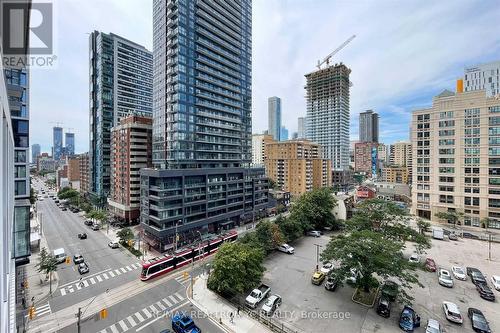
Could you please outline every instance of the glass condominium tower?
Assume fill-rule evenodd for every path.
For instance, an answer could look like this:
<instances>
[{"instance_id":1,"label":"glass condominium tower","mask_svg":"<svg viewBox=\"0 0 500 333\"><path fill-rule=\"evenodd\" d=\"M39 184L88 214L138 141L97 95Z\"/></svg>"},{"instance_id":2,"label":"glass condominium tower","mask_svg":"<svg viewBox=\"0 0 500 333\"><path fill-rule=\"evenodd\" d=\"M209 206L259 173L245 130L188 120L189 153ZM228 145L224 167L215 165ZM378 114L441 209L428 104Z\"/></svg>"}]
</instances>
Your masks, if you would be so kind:
<instances>
[{"instance_id":1,"label":"glass condominium tower","mask_svg":"<svg viewBox=\"0 0 500 333\"><path fill-rule=\"evenodd\" d=\"M152 112L152 53L142 46L112 33L108 34L97 31L93 31L89 37L89 71L90 113L89 134L90 192L94 198L99 199L103 204L110 191L110 164L111 128L119 123L121 119L129 115L151 116Z\"/></svg>"},{"instance_id":2,"label":"glass condominium tower","mask_svg":"<svg viewBox=\"0 0 500 333\"><path fill-rule=\"evenodd\" d=\"M232 1L154 0L153 7L154 82L153 97L153 164L160 168L191 168L236 167L249 165L251 161L251 0Z\"/></svg>"}]
</instances>

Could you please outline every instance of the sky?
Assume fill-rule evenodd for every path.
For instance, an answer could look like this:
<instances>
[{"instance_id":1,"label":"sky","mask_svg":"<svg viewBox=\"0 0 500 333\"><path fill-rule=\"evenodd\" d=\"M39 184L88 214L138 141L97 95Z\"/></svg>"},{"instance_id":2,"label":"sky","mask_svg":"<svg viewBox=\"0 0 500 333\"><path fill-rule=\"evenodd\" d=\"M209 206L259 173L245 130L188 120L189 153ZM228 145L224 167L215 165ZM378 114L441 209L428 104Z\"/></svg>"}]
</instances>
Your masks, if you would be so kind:
<instances>
[{"instance_id":1,"label":"sky","mask_svg":"<svg viewBox=\"0 0 500 333\"><path fill-rule=\"evenodd\" d=\"M278 96L282 99L282 123L292 132L297 130L297 118L306 115L305 74L314 71L318 60L323 58L354 34L356 38L332 58L332 62L343 62L352 70L350 79L352 83L350 101L351 123L351 140L358 138L358 114L368 108L380 114L380 141L387 144L408 139L410 115L413 110L430 106L433 97L445 89L454 90L456 80L462 76L464 67L492 61L500 60L500 34L497 26L500 19L500 7L497 0L474 1L386 0L369 1L297 0L253 0L253 48L252 71L253 91L253 133L260 133L267 128L267 97ZM152 50L152 0L55 0L54 35L57 63L54 69L33 69L31 73L30 90L31 144L40 143L43 151L50 152L52 144L52 128L58 121L66 130L75 132L76 153L88 151L89 98L88 85L88 33L94 30L118 34Z\"/></svg>"}]
</instances>

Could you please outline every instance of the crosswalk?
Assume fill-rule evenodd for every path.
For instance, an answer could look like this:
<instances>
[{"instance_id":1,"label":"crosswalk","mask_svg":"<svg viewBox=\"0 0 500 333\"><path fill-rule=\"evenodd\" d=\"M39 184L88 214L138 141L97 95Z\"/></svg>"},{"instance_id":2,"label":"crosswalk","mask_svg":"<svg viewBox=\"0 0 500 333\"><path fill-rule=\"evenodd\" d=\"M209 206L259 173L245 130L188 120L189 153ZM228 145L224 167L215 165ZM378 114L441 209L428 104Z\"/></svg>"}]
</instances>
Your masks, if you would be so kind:
<instances>
[{"instance_id":1,"label":"crosswalk","mask_svg":"<svg viewBox=\"0 0 500 333\"><path fill-rule=\"evenodd\" d=\"M183 276L185 275L181 275L177 277L176 276L175 280L182 285L184 285L184 283L188 282L189 284L190 280L190 276L189 275Z\"/></svg>"},{"instance_id":2,"label":"crosswalk","mask_svg":"<svg viewBox=\"0 0 500 333\"><path fill-rule=\"evenodd\" d=\"M69 285L63 287L59 289L62 296L63 296L88 287L97 283L99 283L109 279L138 269L141 267L141 263L133 263L135 264L128 265L120 268L114 269L109 270L98 275L83 279L82 280Z\"/></svg>"},{"instance_id":3,"label":"crosswalk","mask_svg":"<svg viewBox=\"0 0 500 333\"><path fill-rule=\"evenodd\" d=\"M48 303L45 304L40 306L35 307L35 318L39 318L40 317L51 313L51 311L50 304ZM25 316L28 317L28 315Z\"/></svg>"},{"instance_id":4,"label":"crosswalk","mask_svg":"<svg viewBox=\"0 0 500 333\"><path fill-rule=\"evenodd\" d=\"M148 306L102 330L97 333L120 333L125 332L135 327L143 322L147 320L156 318L164 316L170 310L176 306L180 306L185 300L183 296L176 292L176 293L167 296L161 300Z\"/></svg>"}]
</instances>

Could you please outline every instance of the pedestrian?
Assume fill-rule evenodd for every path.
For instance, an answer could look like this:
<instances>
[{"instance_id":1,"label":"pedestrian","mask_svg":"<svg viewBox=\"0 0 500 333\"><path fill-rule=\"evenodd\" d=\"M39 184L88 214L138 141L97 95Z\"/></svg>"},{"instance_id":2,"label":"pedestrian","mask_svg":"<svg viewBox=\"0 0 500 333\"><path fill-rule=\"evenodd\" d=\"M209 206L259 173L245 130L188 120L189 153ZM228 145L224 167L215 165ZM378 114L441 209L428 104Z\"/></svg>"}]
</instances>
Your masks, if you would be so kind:
<instances>
[{"instance_id":1,"label":"pedestrian","mask_svg":"<svg viewBox=\"0 0 500 333\"><path fill-rule=\"evenodd\" d=\"M230 323L234 323L233 319L234 317L234 315L232 311L230 314Z\"/></svg>"},{"instance_id":2,"label":"pedestrian","mask_svg":"<svg viewBox=\"0 0 500 333\"><path fill-rule=\"evenodd\" d=\"M240 316L240 307L238 304L237 311L237 315Z\"/></svg>"}]
</instances>

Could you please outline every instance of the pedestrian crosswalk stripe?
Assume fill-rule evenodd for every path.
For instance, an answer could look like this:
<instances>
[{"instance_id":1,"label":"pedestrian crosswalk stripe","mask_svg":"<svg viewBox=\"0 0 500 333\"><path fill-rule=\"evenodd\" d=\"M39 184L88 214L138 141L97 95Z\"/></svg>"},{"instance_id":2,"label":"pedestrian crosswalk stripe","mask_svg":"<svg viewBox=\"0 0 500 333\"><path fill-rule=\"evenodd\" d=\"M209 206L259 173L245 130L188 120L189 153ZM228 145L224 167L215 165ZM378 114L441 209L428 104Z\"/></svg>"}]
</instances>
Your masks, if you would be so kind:
<instances>
[{"instance_id":1,"label":"pedestrian crosswalk stripe","mask_svg":"<svg viewBox=\"0 0 500 333\"><path fill-rule=\"evenodd\" d=\"M145 308L141 310L143 311L142 312L146 315L147 318L151 318L152 316L150 312Z\"/></svg>"},{"instance_id":2,"label":"pedestrian crosswalk stripe","mask_svg":"<svg viewBox=\"0 0 500 333\"><path fill-rule=\"evenodd\" d=\"M114 271L117 275L121 275L122 273L117 269L114 270Z\"/></svg>"},{"instance_id":3,"label":"pedestrian crosswalk stripe","mask_svg":"<svg viewBox=\"0 0 500 333\"><path fill-rule=\"evenodd\" d=\"M132 316L128 316L130 317L127 317L127 319L131 325L131 327L132 327L136 326L136 322L134 320Z\"/></svg>"},{"instance_id":4,"label":"pedestrian crosswalk stripe","mask_svg":"<svg viewBox=\"0 0 500 333\"><path fill-rule=\"evenodd\" d=\"M47 314L51 312L50 304L48 303L45 304L37 307L35 307L35 317L39 317L43 315ZM27 315L24 317L28 317L28 315Z\"/></svg>"},{"instance_id":5,"label":"pedestrian crosswalk stripe","mask_svg":"<svg viewBox=\"0 0 500 333\"><path fill-rule=\"evenodd\" d=\"M97 278L98 282L102 282L102 279L99 274L97 277L96 275L96 280Z\"/></svg>"},{"instance_id":6,"label":"pedestrian crosswalk stripe","mask_svg":"<svg viewBox=\"0 0 500 333\"><path fill-rule=\"evenodd\" d=\"M61 288L60 291L62 296L65 296L66 295L66 291L65 288Z\"/></svg>"},{"instance_id":7,"label":"pedestrian crosswalk stripe","mask_svg":"<svg viewBox=\"0 0 500 333\"><path fill-rule=\"evenodd\" d=\"M131 265L134 269L137 269L139 265L140 264L135 264L135 263ZM137 265L137 266L136 267L136 265Z\"/></svg>"},{"instance_id":8,"label":"pedestrian crosswalk stripe","mask_svg":"<svg viewBox=\"0 0 500 333\"><path fill-rule=\"evenodd\" d=\"M90 282L93 284L97 283L96 282L92 276L90 279Z\"/></svg>"},{"instance_id":9,"label":"pedestrian crosswalk stripe","mask_svg":"<svg viewBox=\"0 0 500 333\"><path fill-rule=\"evenodd\" d=\"M122 329L124 331L128 330L128 327L123 320L119 321L118 323Z\"/></svg>"},{"instance_id":10,"label":"pedestrian crosswalk stripe","mask_svg":"<svg viewBox=\"0 0 500 333\"><path fill-rule=\"evenodd\" d=\"M154 305L151 305L147 308L151 310L150 311L154 314L156 313L156 314L162 310L158 310Z\"/></svg>"},{"instance_id":11,"label":"pedestrian crosswalk stripe","mask_svg":"<svg viewBox=\"0 0 500 333\"><path fill-rule=\"evenodd\" d=\"M129 266L124 267L129 271L130 271L133 269Z\"/></svg>"},{"instance_id":12,"label":"pedestrian crosswalk stripe","mask_svg":"<svg viewBox=\"0 0 500 333\"><path fill-rule=\"evenodd\" d=\"M115 274L111 271L109 271L109 273L111 277L115 277Z\"/></svg>"},{"instance_id":13,"label":"pedestrian crosswalk stripe","mask_svg":"<svg viewBox=\"0 0 500 333\"><path fill-rule=\"evenodd\" d=\"M119 269L124 273L128 272L127 271L126 269L122 267L122 268Z\"/></svg>"},{"instance_id":14,"label":"pedestrian crosswalk stripe","mask_svg":"<svg viewBox=\"0 0 500 333\"><path fill-rule=\"evenodd\" d=\"M173 305L167 300L169 299L165 298L161 300L163 301L163 302L167 304L168 308L169 307Z\"/></svg>"},{"instance_id":15,"label":"pedestrian crosswalk stripe","mask_svg":"<svg viewBox=\"0 0 500 333\"><path fill-rule=\"evenodd\" d=\"M140 313L141 312L136 312L135 315L137 318L139 322L139 323L144 321L145 320Z\"/></svg>"},{"instance_id":16,"label":"pedestrian crosswalk stripe","mask_svg":"<svg viewBox=\"0 0 500 333\"><path fill-rule=\"evenodd\" d=\"M166 307L160 302L162 301L158 301L156 304L161 310L162 311L166 310Z\"/></svg>"},{"instance_id":17,"label":"pedestrian crosswalk stripe","mask_svg":"<svg viewBox=\"0 0 500 333\"><path fill-rule=\"evenodd\" d=\"M173 303L174 304L178 303L177 299L171 295L169 295L168 298L170 298L170 299Z\"/></svg>"},{"instance_id":18,"label":"pedestrian crosswalk stripe","mask_svg":"<svg viewBox=\"0 0 500 333\"><path fill-rule=\"evenodd\" d=\"M181 301L184 300L184 297L179 294L177 292L173 294L178 297Z\"/></svg>"},{"instance_id":19,"label":"pedestrian crosswalk stripe","mask_svg":"<svg viewBox=\"0 0 500 333\"><path fill-rule=\"evenodd\" d=\"M118 329L116 328L115 324L114 324L110 326L110 328L112 332L113 333L119 333Z\"/></svg>"},{"instance_id":20,"label":"pedestrian crosswalk stripe","mask_svg":"<svg viewBox=\"0 0 500 333\"><path fill-rule=\"evenodd\" d=\"M108 275L106 274L108 273L104 273L102 274L105 279L109 279Z\"/></svg>"},{"instance_id":21,"label":"pedestrian crosswalk stripe","mask_svg":"<svg viewBox=\"0 0 500 333\"><path fill-rule=\"evenodd\" d=\"M76 286L77 290L83 289L82 288L81 286L80 283L77 283Z\"/></svg>"},{"instance_id":22,"label":"pedestrian crosswalk stripe","mask_svg":"<svg viewBox=\"0 0 500 333\"><path fill-rule=\"evenodd\" d=\"M89 282L86 280L84 280L83 283L84 287L88 287L89 286Z\"/></svg>"}]
</instances>

